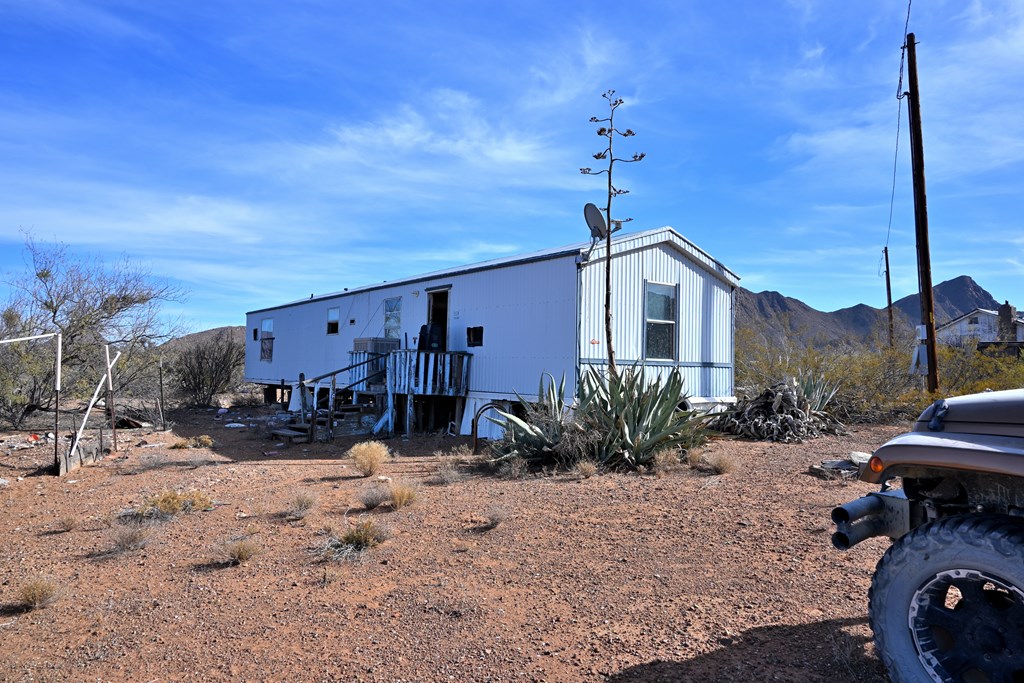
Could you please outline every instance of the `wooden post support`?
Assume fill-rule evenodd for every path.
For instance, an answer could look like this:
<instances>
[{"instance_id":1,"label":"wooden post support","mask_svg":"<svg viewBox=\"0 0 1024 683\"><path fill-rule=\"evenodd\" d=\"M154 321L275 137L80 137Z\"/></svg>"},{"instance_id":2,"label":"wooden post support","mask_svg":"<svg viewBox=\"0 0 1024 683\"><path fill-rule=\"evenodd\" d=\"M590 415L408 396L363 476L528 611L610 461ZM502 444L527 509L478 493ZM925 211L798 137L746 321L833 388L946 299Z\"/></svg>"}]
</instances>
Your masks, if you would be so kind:
<instances>
[{"instance_id":1,"label":"wooden post support","mask_svg":"<svg viewBox=\"0 0 1024 683\"><path fill-rule=\"evenodd\" d=\"M333 443L334 435L335 405L336 379L336 375L332 375L329 394L328 419L327 429L328 441Z\"/></svg>"},{"instance_id":2,"label":"wooden post support","mask_svg":"<svg viewBox=\"0 0 1024 683\"><path fill-rule=\"evenodd\" d=\"M916 59L916 44L914 32L906 35L906 45L908 61L909 91L908 117L910 122L914 201L921 312L921 319L926 331L926 348L928 368L927 387L929 393L936 393L938 389L937 352L930 254L924 164L923 141Z\"/></svg>"},{"instance_id":3,"label":"wooden post support","mask_svg":"<svg viewBox=\"0 0 1024 683\"><path fill-rule=\"evenodd\" d=\"M888 248L886 245L883 250L885 261L886 289L887 295L888 336L888 344L891 350L894 346L894 331L893 308L891 289L891 282Z\"/></svg>"}]
</instances>

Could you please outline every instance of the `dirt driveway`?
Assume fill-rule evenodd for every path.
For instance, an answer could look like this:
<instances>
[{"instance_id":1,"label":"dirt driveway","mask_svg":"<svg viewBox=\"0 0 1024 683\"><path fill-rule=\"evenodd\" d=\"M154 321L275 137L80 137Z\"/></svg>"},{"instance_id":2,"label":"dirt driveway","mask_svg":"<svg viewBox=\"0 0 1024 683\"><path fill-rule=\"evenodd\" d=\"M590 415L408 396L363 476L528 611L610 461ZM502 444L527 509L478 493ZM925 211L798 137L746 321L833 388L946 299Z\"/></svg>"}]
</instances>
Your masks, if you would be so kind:
<instances>
[{"instance_id":1,"label":"dirt driveway","mask_svg":"<svg viewBox=\"0 0 1024 683\"><path fill-rule=\"evenodd\" d=\"M806 474L809 465L856 450L870 451L901 430L896 427L855 427L849 435L790 445L719 440L704 451L734 456L736 469L718 477L688 467L662 477L610 474L580 480L563 472L535 473L514 481L476 473L454 483L432 483L443 458L434 453L466 442L445 436L387 442L401 456L384 466L382 475L418 484L418 500L406 509L365 511L361 499L379 481L360 477L344 454L354 440L279 448L251 428L225 429L227 421L255 424L247 412L215 420L212 411L179 413L173 433L122 433L123 449L113 458L60 479L31 473L53 456L44 446L23 449L24 436L0 433L0 539L0 681L594 681L885 681L872 651L866 619L869 578L888 541L875 538L844 554L830 547L829 509L872 489L864 484L822 480ZM151 527L145 548L113 555L118 514L166 490L205 492L216 502L211 510L180 515ZM326 528L341 529L362 517L391 528L391 538L353 562L325 562L315 552ZM26 613L16 605L26 580L41 575L62 586L56 602ZM252 539L263 551L240 566L219 561L225 543ZM216 440L211 449L169 450L173 441L204 433ZM302 520L285 516L298 497L312 495L317 503Z\"/></svg>"}]
</instances>

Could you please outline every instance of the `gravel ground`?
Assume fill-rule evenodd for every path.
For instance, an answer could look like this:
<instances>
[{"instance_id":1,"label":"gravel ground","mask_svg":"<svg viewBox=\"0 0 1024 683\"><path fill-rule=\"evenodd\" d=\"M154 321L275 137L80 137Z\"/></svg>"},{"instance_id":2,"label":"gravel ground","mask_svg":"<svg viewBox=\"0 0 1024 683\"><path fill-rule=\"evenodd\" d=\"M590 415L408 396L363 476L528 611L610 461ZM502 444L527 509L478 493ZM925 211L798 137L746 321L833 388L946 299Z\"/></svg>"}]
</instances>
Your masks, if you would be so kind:
<instances>
[{"instance_id":1,"label":"gravel ground","mask_svg":"<svg viewBox=\"0 0 1024 683\"><path fill-rule=\"evenodd\" d=\"M409 508L365 510L360 498L379 481L359 476L345 452L356 439L348 436L331 444L276 446L253 429L225 429L227 420L255 423L246 413L215 420L211 411L179 412L173 433L122 432L122 448L108 460L60 478L33 473L53 456L46 446L26 447L25 434L0 434L0 535L0 681L773 681L884 682L866 621L868 588L873 568L889 541L874 538L843 554L830 546L830 508L873 490L867 484L820 480L807 474L810 465L854 451L871 451L903 429L860 425L846 435L787 445L722 439L705 446L703 457L732 459L734 470L722 475L684 466L663 476L605 473L584 480L565 472L537 472L512 481L466 469L464 480L434 484L439 465L454 458L437 454L467 441L448 437L394 438L387 443L400 456L385 465L381 475L417 484L419 497ZM118 514L165 490L209 493L216 506L152 525L145 548L111 555ZM314 553L329 532L362 519L388 526L392 537L354 561L325 561ZM61 588L53 605L28 612L18 606L23 586L40 575ZM226 543L242 538L257 542L263 552L240 565L224 564L220 556ZM172 450L170 443L201 433L216 439L211 449ZM301 520L284 515L299 494L313 495L317 505Z\"/></svg>"}]
</instances>

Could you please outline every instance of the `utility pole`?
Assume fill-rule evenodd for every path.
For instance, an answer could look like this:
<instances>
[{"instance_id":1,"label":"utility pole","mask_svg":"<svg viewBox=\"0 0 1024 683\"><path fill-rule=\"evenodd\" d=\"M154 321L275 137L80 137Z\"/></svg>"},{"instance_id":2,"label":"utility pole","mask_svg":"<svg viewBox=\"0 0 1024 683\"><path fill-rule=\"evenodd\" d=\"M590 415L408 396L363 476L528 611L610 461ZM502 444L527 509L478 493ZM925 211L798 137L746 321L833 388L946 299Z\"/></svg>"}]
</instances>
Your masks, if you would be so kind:
<instances>
[{"instance_id":1,"label":"utility pole","mask_svg":"<svg viewBox=\"0 0 1024 683\"><path fill-rule=\"evenodd\" d=\"M911 137L911 149L915 218L921 312L921 320L926 332L927 376L927 391L935 394L938 390L937 352L933 294L930 259L922 129L916 59L915 33L907 33L905 46L908 58L909 96L908 114Z\"/></svg>"},{"instance_id":2,"label":"utility pole","mask_svg":"<svg viewBox=\"0 0 1024 683\"><path fill-rule=\"evenodd\" d=\"M885 274L886 280L887 302L888 330L888 344L891 350L894 346L894 327L892 301L891 284L889 258L887 245L883 250L885 262Z\"/></svg>"}]
</instances>

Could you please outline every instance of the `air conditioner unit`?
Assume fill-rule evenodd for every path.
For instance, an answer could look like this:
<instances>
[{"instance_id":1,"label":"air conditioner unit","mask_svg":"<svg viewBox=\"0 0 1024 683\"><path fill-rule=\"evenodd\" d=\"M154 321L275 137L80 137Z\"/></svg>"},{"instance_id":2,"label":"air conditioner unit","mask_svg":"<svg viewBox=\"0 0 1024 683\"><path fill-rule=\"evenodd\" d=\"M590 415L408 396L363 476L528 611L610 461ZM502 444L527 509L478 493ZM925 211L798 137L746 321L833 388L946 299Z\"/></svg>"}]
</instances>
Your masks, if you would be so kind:
<instances>
[{"instance_id":1,"label":"air conditioner unit","mask_svg":"<svg viewBox=\"0 0 1024 683\"><path fill-rule=\"evenodd\" d=\"M358 352L370 352L378 354L385 355L400 348L400 340L393 338L373 337L375 338L357 338L353 340L353 351Z\"/></svg>"}]
</instances>

